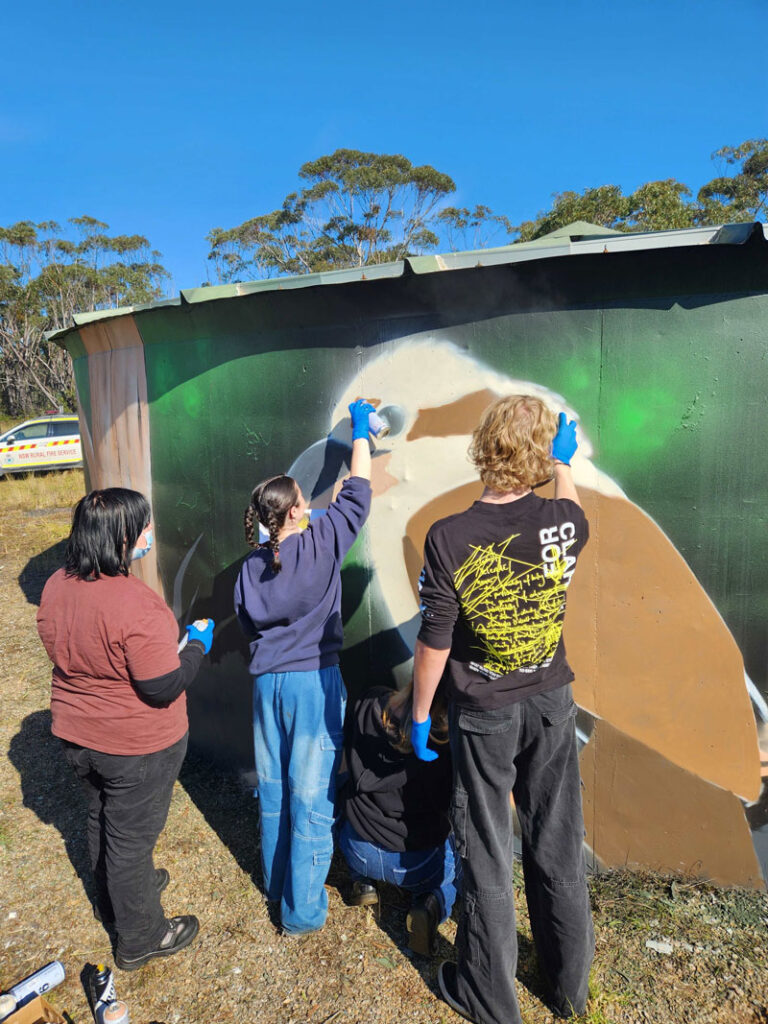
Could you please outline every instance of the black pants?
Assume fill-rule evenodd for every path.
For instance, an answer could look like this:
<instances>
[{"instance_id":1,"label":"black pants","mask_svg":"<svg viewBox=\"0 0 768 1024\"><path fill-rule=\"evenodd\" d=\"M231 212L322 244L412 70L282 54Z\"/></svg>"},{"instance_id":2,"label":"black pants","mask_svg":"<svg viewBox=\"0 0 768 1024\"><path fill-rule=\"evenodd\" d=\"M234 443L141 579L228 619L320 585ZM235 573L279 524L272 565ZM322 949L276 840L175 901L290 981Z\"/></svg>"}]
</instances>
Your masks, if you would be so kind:
<instances>
[{"instance_id":1,"label":"black pants","mask_svg":"<svg viewBox=\"0 0 768 1024\"><path fill-rule=\"evenodd\" d=\"M594 936L586 882L582 844L584 833L574 719L575 711L570 685L497 710L483 712L451 707L451 746L455 775L453 815L457 849L462 858L464 877L464 911L457 935L459 1000L481 1024L520 1024L521 1018L514 986L518 953L513 890L513 821L509 795L512 790L522 832L524 877L531 927L542 972L549 985L552 1008L561 1013L583 1012L588 992L588 975L594 952Z\"/></svg>"},{"instance_id":2,"label":"black pants","mask_svg":"<svg viewBox=\"0 0 768 1024\"><path fill-rule=\"evenodd\" d=\"M109 755L62 740L65 756L83 785L88 803L88 844L100 910L104 921L114 916L118 951L124 957L142 954L155 946L168 928L156 885L153 851L167 818L173 787L185 756L188 738L186 734L181 740L164 750L142 755Z\"/></svg>"}]
</instances>

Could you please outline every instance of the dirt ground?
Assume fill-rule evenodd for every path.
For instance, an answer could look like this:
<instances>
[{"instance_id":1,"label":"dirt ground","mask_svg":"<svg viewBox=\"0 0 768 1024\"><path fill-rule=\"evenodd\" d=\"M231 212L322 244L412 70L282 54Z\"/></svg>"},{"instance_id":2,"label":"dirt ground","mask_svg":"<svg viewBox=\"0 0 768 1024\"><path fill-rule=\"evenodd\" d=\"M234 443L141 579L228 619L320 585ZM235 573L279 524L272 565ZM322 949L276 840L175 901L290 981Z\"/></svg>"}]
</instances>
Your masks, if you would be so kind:
<instances>
[{"instance_id":1,"label":"dirt ground","mask_svg":"<svg viewBox=\"0 0 768 1024\"><path fill-rule=\"evenodd\" d=\"M163 902L168 914L196 912L202 922L199 938L187 951L131 974L116 971L117 994L127 1002L133 1024L163 1024L258 1021L267 1024L329 1024L333 1022L452 1022L461 1020L436 996L436 968L440 959L454 957L455 922L442 925L439 957L432 962L409 954L405 934L406 899L386 888L380 915L345 903L349 885L344 866L336 860L329 879L330 914L325 930L300 941L279 935L259 889L256 805L237 777L191 754L176 786L167 827L158 846L156 862L172 874ZM54 957L64 962L68 977L48 998L78 1024L92 1020L80 979L85 964L113 961L109 934L92 918L82 798L50 734L49 666L35 631L35 611L44 580L60 563L69 521L67 489L25 491L21 481L0 481L0 631L3 667L3 694L0 739L7 754L0 768L0 860L3 882L0 898L0 988L5 988ZM591 879L597 947L588 1012L581 1022L768 1024L768 897L759 891L717 890L700 882L615 871ZM554 1020L542 1001L521 882L518 875L519 995L526 1024L542 1024Z\"/></svg>"}]
</instances>

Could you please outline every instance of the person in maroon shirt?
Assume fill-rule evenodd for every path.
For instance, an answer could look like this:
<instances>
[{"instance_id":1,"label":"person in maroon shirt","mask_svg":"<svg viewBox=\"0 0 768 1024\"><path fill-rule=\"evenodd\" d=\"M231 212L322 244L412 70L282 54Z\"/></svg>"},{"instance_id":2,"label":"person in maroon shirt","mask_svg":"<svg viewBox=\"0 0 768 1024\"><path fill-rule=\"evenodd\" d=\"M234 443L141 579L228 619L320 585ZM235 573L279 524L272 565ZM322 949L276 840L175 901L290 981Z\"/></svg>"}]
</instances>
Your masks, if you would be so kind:
<instances>
[{"instance_id":1,"label":"person in maroon shirt","mask_svg":"<svg viewBox=\"0 0 768 1024\"><path fill-rule=\"evenodd\" d=\"M64 567L53 574L44 587L37 619L39 634L52 663L52 732L62 740L65 757L82 783L88 802L88 843L96 890L94 913L98 920L114 925L117 935L115 960L118 967L132 971L154 957L171 955L190 944L200 926L193 914L166 919L159 897L169 880L168 870L154 868L153 849L166 821L172 790L186 752L188 728L185 692L211 645L213 620L202 620L187 627L187 642L179 652L177 621L163 600L130 572L130 560L146 555L153 543L149 504L142 494L121 487L89 492L75 507Z\"/></svg>"}]
</instances>

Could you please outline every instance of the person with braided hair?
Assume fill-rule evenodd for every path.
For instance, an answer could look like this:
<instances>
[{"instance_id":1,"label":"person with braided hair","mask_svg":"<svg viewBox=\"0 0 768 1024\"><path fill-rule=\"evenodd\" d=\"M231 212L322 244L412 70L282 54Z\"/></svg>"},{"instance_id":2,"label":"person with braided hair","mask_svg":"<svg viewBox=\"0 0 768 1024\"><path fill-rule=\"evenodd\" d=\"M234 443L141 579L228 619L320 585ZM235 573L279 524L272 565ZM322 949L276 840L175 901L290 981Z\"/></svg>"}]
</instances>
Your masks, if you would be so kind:
<instances>
[{"instance_id":1,"label":"person with braided hair","mask_svg":"<svg viewBox=\"0 0 768 1024\"><path fill-rule=\"evenodd\" d=\"M336 781L342 751L346 692L338 664L342 640L340 566L368 516L371 498L368 417L374 406L359 399L349 406L352 423L352 450L350 473L325 515L305 527L307 503L296 481L282 473L257 484L244 515L245 541L254 549L244 561L235 586L235 613L249 641L251 675L254 680L254 748L261 821L261 851L266 899L279 902L282 931L289 936L300 936L323 928L329 903L324 885L332 858ZM258 543L258 522L268 531L269 541Z\"/></svg>"}]
</instances>

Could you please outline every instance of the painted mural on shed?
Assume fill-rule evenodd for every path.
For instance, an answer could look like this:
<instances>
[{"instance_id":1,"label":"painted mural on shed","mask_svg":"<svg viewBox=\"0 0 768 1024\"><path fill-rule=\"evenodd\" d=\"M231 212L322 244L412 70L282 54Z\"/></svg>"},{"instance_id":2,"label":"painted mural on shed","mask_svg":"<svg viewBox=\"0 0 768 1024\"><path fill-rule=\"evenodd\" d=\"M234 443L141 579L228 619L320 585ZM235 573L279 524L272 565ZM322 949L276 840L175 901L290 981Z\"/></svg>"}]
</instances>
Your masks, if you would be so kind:
<instances>
[{"instance_id":1,"label":"painted mural on shed","mask_svg":"<svg viewBox=\"0 0 768 1024\"><path fill-rule=\"evenodd\" d=\"M595 865L638 865L691 873L723 883L763 887L768 864L768 562L764 550L768 489L760 429L768 383L768 242L761 224L628 236L575 224L537 243L321 275L196 290L145 308L81 317L77 328L58 335L74 358L89 486L127 485L151 494L158 551L136 570L164 594L182 623L210 613L218 623L210 665L190 694L192 739L218 757L251 765L250 687L243 641L231 611L234 579L245 553L241 515L256 480L284 470L296 476L314 508L326 506L347 470L350 450L347 403L359 395L374 399L392 429L374 448L372 513L343 570L345 634L343 672L352 696L379 682L405 682L418 626L417 582L425 533L435 519L464 508L481 493L466 447L481 412L496 395L530 392L579 420L581 444L573 465L592 533L573 580L564 639L575 673L588 851Z\"/></svg>"}]
</instances>

